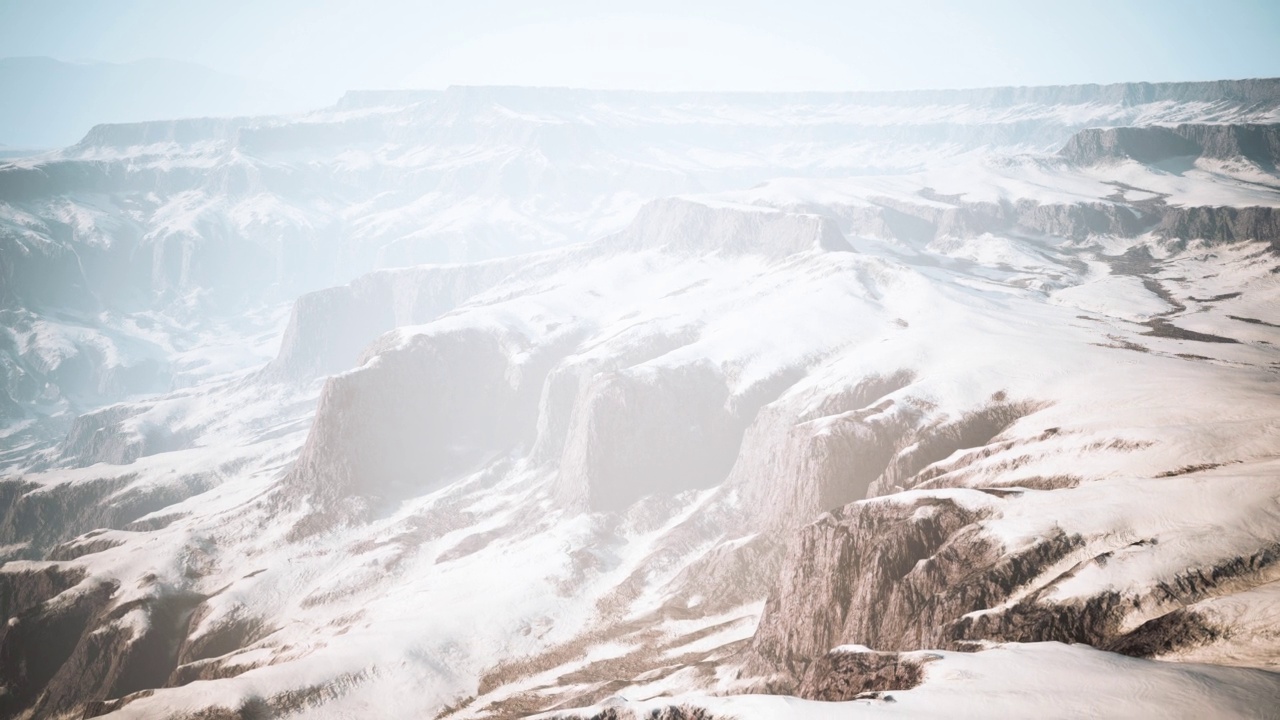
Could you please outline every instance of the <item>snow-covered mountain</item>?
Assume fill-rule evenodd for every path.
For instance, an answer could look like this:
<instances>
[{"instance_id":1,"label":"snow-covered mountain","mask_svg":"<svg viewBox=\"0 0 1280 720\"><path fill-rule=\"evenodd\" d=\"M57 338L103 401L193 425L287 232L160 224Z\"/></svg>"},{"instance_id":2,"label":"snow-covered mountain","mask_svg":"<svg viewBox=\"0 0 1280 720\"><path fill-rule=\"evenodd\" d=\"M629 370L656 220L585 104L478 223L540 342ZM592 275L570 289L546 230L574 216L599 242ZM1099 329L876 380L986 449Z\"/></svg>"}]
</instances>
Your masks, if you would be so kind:
<instances>
[{"instance_id":1,"label":"snow-covered mountain","mask_svg":"<svg viewBox=\"0 0 1280 720\"><path fill-rule=\"evenodd\" d=\"M1063 716L1272 717L1280 703L1280 350L1280 80L860 94L659 94L464 87L436 93L351 93L336 106L304 116L101 126L66 151L0 165L1 393L0 570L0 713L17 717L649 717Z\"/></svg>"}]
</instances>

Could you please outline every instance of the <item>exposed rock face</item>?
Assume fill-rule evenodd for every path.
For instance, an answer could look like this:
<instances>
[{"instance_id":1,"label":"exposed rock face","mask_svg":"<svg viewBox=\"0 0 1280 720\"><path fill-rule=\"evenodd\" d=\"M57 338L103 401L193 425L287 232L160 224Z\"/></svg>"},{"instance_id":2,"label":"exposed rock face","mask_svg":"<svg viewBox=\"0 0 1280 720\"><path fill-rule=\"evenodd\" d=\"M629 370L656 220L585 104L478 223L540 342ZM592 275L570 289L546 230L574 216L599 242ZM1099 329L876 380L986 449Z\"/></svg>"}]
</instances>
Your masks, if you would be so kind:
<instances>
[{"instance_id":1,"label":"exposed rock face","mask_svg":"<svg viewBox=\"0 0 1280 720\"><path fill-rule=\"evenodd\" d=\"M362 276L350 284L305 294L296 301L276 359L262 371L267 378L304 381L351 368L363 350L381 334L399 326L425 323L447 312L471 297L493 285L526 263L498 260L485 263L453 266L433 266L376 272Z\"/></svg>"},{"instance_id":2,"label":"exposed rock face","mask_svg":"<svg viewBox=\"0 0 1280 720\"><path fill-rule=\"evenodd\" d=\"M142 457L185 447L188 433L165 425L140 423L136 419L148 408L144 405L114 405L78 416L73 422L60 449L62 457L78 466L84 466L99 462L124 465Z\"/></svg>"},{"instance_id":3,"label":"exposed rock face","mask_svg":"<svg viewBox=\"0 0 1280 720\"><path fill-rule=\"evenodd\" d=\"M1191 608L1199 601L1267 583L1275 574L1278 545L1262 543L1256 551L1218 561L1210 567L1193 568L1134 591L1099 590L1078 597L1058 591L1078 575L1106 565L1117 552L1138 553L1155 540L1139 540L1119 549L1097 550L1099 539L1073 533L1070 523L1016 547L1007 547L983 530L1002 510L1003 498L1015 498L1023 492L991 489L903 494L851 504L803 529L790 549L754 639L748 667L766 677L782 677L781 682L802 682L826 672L823 658L829 648L854 643L885 652L933 648L966 649L981 641L1082 643L1136 655L1161 655L1220 639L1223 631L1209 616Z\"/></svg>"},{"instance_id":4,"label":"exposed rock face","mask_svg":"<svg viewBox=\"0 0 1280 720\"><path fill-rule=\"evenodd\" d=\"M792 528L807 524L812 518L864 498L901 491L923 481L916 476L929 466L959 450L985 446L1017 420L1036 409L1035 404L999 401L952 418L941 417L899 391L908 388L915 376L906 370L886 376L873 376L823 399L810 409L797 413L797 405L778 403L767 407L748 431L730 479L731 486L740 487L746 505L763 528Z\"/></svg>"},{"instance_id":5,"label":"exposed rock face","mask_svg":"<svg viewBox=\"0 0 1280 720\"><path fill-rule=\"evenodd\" d=\"M104 529L125 529L141 517L209 489L218 471L212 470L207 474L194 474L174 478L164 484L130 486L136 478L134 473L125 471L88 482L72 483L45 488L18 478L0 480L0 507L4 508L0 518L0 544L22 546L18 556L29 559L40 559L46 550L84 533Z\"/></svg>"},{"instance_id":6,"label":"exposed rock face","mask_svg":"<svg viewBox=\"0 0 1280 720\"><path fill-rule=\"evenodd\" d=\"M518 392L507 380L508 358L501 340L483 331L463 330L413 338L404 346L375 354L373 362L326 381L312 430L289 482L300 487L323 507L347 497L366 498L373 504L424 492L485 454L500 451L519 437L522 416L530 409L516 403Z\"/></svg>"},{"instance_id":7,"label":"exposed rock face","mask_svg":"<svg viewBox=\"0 0 1280 720\"><path fill-rule=\"evenodd\" d=\"M992 597L1011 590L1027 578L1014 577L1020 566L1006 567L1002 576L984 577L974 569L988 567L999 558L998 549L978 537L973 526L983 515L949 499L920 498L912 500L876 500L849 505L803 529L788 554L777 586L771 595L751 647L758 669L767 674L778 671L802 678L809 664L839 645L856 644L887 651L943 646L948 624L966 613L985 607ZM1070 550L1070 540L1042 550L1052 560Z\"/></svg>"},{"instance_id":8,"label":"exposed rock face","mask_svg":"<svg viewBox=\"0 0 1280 720\"><path fill-rule=\"evenodd\" d=\"M115 588L103 583L79 592L69 593L9 615L0 640L0 665L4 672L6 693L0 697L0 711L12 716L24 711L36 716L51 716L76 710L87 702L114 698L165 684L176 663L176 647L185 630L194 599L171 595L155 600L115 606L110 600ZM0 574L0 582L16 580L11 573Z\"/></svg>"},{"instance_id":9,"label":"exposed rock face","mask_svg":"<svg viewBox=\"0 0 1280 720\"><path fill-rule=\"evenodd\" d=\"M1198 144L1173 129L1162 127L1130 128L1132 127L1088 130L1082 131L1073 136L1060 153L1075 163L1090 164L1106 159L1131 158L1140 162L1151 163L1177 157L1198 156L1202 149Z\"/></svg>"},{"instance_id":10,"label":"exposed rock face","mask_svg":"<svg viewBox=\"0 0 1280 720\"><path fill-rule=\"evenodd\" d=\"M539 395L548 371L564 350L560 342L532 348L518 334L503 335L472 327L413 336L402 342L394 332L369 348L361 367L329 379L324 386L311 433L285 484L299 490L321 510L345 508L338 514L355 518L404 498L422 494L478 462L533 443Z\"/></svg>"},{"instance_id":11,"label":"exposed rock face","mask_svg":"<svg viewBox=\"0 0 1280 720\"><path fill-rule=\"evenodd\" d=\"M620 372L658 357L697 340L697 329L691 327L672 332L652 332L635 338L624 348L605 357L571 358L555 366L548 375L539 403L537 426L537 440L532 454L539 462L550 463L559 461L564 454L573 426L582 427L586 420L581 415L580 403L591 386L599 375ZM580 486L570 486L565 499L581 498Z\"/></svg>"},{"instance_id":12,"label":"exposed rock face","mask_svg":"<svg viewBox=\"0 0 1280 720\"><path fill-rule=\"evenodd\" d=\"M1139 209L1122 204L1097 202L1061 203L1042 203L1028 198L1004 203L968 202L960 198L938 198L928 193L920 193L923 200L947 203L953 207L939 207L934 204L916 203L890 198L874 198L876 205L870 208L863 207L843 208L833 214L844 229L852 234L895 239L914 246L923 246L933 242L969 238L987 233L1071 238L1077 240L1102 235L1133 237L1149 231L1160 220L1158 215L1150 216L1148 208Z\"/></svg>"},{"instance_id":13,"label":"exposed rock face","mask_svg":"<svg viewBox=\"0 0 1280 720\"><path fill-rule=\"evenodd\" d=\"M143 146L168 143L189 144L204 141L211 141L232 139L245 128L251 126L254 121L249 118L185 118L170 120L156 120L144 122L102 124L93 126L76 147L82 149L124 149L135 146Z\"/></svg>"},{"instance_id":14,"label":"exposed rock face","mask_svg":"<svg viewBox=\"0 0 1280 720\"><path fill-rule=\"evenodd\" d=\"M1102 203L1042 204L1024 200L1016 203L1017 215L1012 227L997 230L1027 231L1049 237L1065 237L1079 240L1092 236L1106 235L1130 237L1140 234L1148 228L1150 221L1134 208Z\"/></svg>"},{"instance_id":15,"label":"exposed rock face","mask_svg":"<svg viewBox=\"0 0 1280 720\"><path fill-rule=\"evenodd\" d=\"M695 326L679 331L632 338L599 361L580 356L559 364L558 356L569 352L578 329L566 330L563 349L531 348L535 359L516 369L507 359L527 343L517 336L477 329L413 337L412 346L396 347L393 333L365 351L365 367L330 379L322 396L315 426L292 477L328 497L401 498L412 488L422 490L482 454L499 452L529 438L536 427L535 457L558 464L557 497L570 504L600 511L621 511L646 494L666 495L714 486L725 478L737 457L743 433L761 408L804 372L785 370L746 389L732 391L724 370L710 363L669 364L645 362L698 339ZM514 266L503 260L480 265L380 273L347 289L311 295L297 307L281 353L269 371L305 376L319 365L338 364L336 346L347 348L370 329L363 317L386 317L392 304L426 319L500 278ZM545 270L618 252L656 251L668 255L758 256L774 259L848 246L833 221L818 216L738 208L719 208L681 200L655 202L624 232L583 253L558 256ZM410 481L403 493L389 486L421 472L432 467L433 477ZM436 382L449 385L432 397L427 389ZM538 274L526 271L524 281L537 282ZM404 383L416 384L412 393L401 390Z\"/></svg>"},{"instance_id":16,"label":"exposed rock face","mask_svg":"<svg viewBox=\"0 0 1280 720\"><path fill-rule=\"evenodd\" d=\"M810 666L794 691L797 696L808 699L835 702L849 701L866 694L909 689L919 684L923 678L923 667L929 656L863 651L853 648L835 648Z\"/></svg>"},{"instance_id":17,"label":"exposed rock face","mask_svg":"<svg viewBox=\"0 0 1280 720\"><path fill-rule=\"evenodd\" d=\"M918 484L917 475L929 466L950 456L957 451L981 447L988 444L1016 421L1039 408L1035 403L999 400L979 409L965 413L957 419L937 421L918 430L909 444L896 454L868 489L867 496L885 495L913 488Z\"/></svg>"},{"instance_id":18,"label":"exposed rock face","mask_svg":"<svg viewBox=\"0 0 1280 720\"><path fill-rule=\"evenodd\" d=\"M948 208L877 197L875 207L844 208L832 213L842 227L853 234L895 239L913 245L952 241L984 234L1045 236L1084 240L1091 237L1106 236L1133 238L1152 232L1181 246L1194 239L1223 244L1254 239L1270 243L1274 249L1280 248L1280 214L1271 206L1257 206L1167 205L1161 197L1132 203L1122 202L1043 203L1028 199L1002 203L966 202L959 198L937 198L922 192L924 200L940 200L953 206ZM1165 128L1113 128L1100 135L1085 131L1075 136L1064 152L1077 152L1079 145L1112 137L1104 133L1134 132L1145 143L1151 142L1147 131L1172 132Z\"/></svg>"},{"instance_id":19,"label":"exposed rock face","mask_svg":"<svg viewBox=\"0 0 1280 720\"><path fill-rule=\"evenodd\" d=\"M746 421L733 415L728 407L729 393L721 375L706 364L644 371L617 372L598 375L578 398L569 429L569 440L561 465L562 487L566 497L582 497L591 509L603 511L620 511L644 495L710 487L722 481L733 462Z\"/></svg>"},{"instance_id":20,"label":"exposed rock face","mask_svg":"<svg viewBox=\"0 0 1280 720\"><path fill-rule=\"evenodd\" d=\"M608 245L627 250L658 250L679 255L698 256L714 253L730 256L752 254L774 259L815 249L832 250L847 250L851 248L837 225L823 216L782 213L764 208L755 211L739 208L720 208L678 199L664 199L647 204L623 233L605 241Z\"/></svg>"},{"instance_id":21,"label":"exposed rock face","mask_svg":"<svg viewBox=\"0 0 1280 720\"><path fill-rule=\"evenodd\" d=\"M1232 242L1246 240L1261 240L1269 243L1273 251L1280 252L1280 212L1270 207L1188 207L1184 208L1169 208L1165 210L1156 231L1165 237L1186 240L1202 239L1217 242Z\"/></svg>"},{"instance_id":22,"label":"exposed rock face","mask_svg":"<svg viewBox=\"0 0 1280 720\"><path fill-rule=\"evenodd\" d=\"M235 676L252 668L255 664L239 662L232 658L234 652L245 648L270 633L274 629L261 620L241 613L208 622L209 609L207 603L195 606L188 621L188 632L181 638L172 672L164 684L170 686L179 686L199 680L210 680Z\"/></svg>"},{"instance_id":23,"label":"exposed rock face","mask_svg":"<svg viewBox=\"0 0 1280 720\"><path fill-rule=\"evenodd\" d=\"M1093 164L1106 160L1129 158L1145 163L1155 163L1179 157L1202 157L1223 160L1242 158L1272 169L1280 159L1280 125L1244 124L1184 124L1173 127L1141 127L1097 128L1079 131L1059 153L1074 163Z\"/></svg>"},{"instance_id":24,"label":"exposed rock face","mask_svg":"<svg viewBox=\"0 0 1280 720\"><path fill-rule=\"evenodd\" d=\"M896 408L893 401L881 398L907 386L914 376L906 370L885 377L871 377L842 392L823 399L814 410L797 414L795 407L780 403L767 407L748 430L730 479L731 486L741 487L745 504L765 527L795 527L824 512L865 497L868 488L883 471L914 424L916 414Z\"/></svg>"},{"instance_id":25,"label":"exposed rock face","mask_svg":"<svg viewBox=\"0 0 1280 720\"><path fill-rule=\"evenodd\" d=\"M607 708L597 711L586 711L572 712L551 716L550 720L729 720L695 705L673 705L653 710L642 715L625 707Z\"/></svg>"},{"instance_id":26,"label":"exposed rock face","mask_svg":"<svg viewBox=\"0 0 1280 720\"><path fill-rule=\"evenodd\" d=\"M79 584L84 578L84 569L68 569L57 563L38 564L34 563L20 569L8 569L0 575L0 612L6 620L27 612L49 599Z\"/></svg>"}]
</instances>

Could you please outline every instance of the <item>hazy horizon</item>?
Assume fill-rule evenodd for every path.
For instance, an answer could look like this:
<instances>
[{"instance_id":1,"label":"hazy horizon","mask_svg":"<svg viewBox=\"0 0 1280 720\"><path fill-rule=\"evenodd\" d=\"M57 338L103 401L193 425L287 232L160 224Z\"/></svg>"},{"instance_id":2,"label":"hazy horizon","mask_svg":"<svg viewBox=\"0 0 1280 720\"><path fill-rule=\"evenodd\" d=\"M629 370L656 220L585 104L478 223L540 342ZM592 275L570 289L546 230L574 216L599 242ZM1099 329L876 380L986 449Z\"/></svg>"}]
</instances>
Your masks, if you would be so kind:
<instances>
[{"instance_id":1,"label":"hazy horizon","mask_svg":"<svg viewBox=\"0 0 1280 720\"><path fill-rule=\"evenodd\" d=\"M0 146L37 149L72 145L94 124L199 116L265 115L308 111L330 105L350 90L443 89L456 86L519 86L609 90L727 92L939 90L1015 86L1196 81L1280 76L1280 55L1270 50L1280 32L1280 10L1267 3L1242 1L1215 5L1137 0L1116 5L1061 3L1031 5L995 0L957 5L925 0L891 4L864 2L834 4L805 0L784 9L763 1L684 4L670 1L600 4L563 0L530 8L508 0L485 0L463 6L390 0L363 6L297 0L167 3L145 0L103 4L74 0L28 3L0 0L0 92L7 100L0 110ZM20 62L40 58L56 60L58 67Z\"/></svg>"},{"instance_id":2,"label":"hazy horizon","mask_svg":"<svg viewBox=\"0 0 1280 720\"><path fill-rule=\"evenodd\" d=\"M4 57L49 57L68 62L126 63L144 59L169 59L256 81L336 96L350 89L438 89L454 85L515 85L644 90L896 90L1130 82L1188 81L1280 75L1280 54L1273 52L1273 39L1280 35L1280 7L1260 2L1215 3L1159 2L1024 4L991 0L958 5L920 0L897 4L800 2L785 11L764 2L683 4L672 2L599 5L567 0L529 9L507 0L487 0L460 7L392 0L357 8L334 2L217 3L202 1L175 5L139 0L104 5L71 0L34 4L5 0L0 3L0 40Z\"/></svg>"}]
</instances>

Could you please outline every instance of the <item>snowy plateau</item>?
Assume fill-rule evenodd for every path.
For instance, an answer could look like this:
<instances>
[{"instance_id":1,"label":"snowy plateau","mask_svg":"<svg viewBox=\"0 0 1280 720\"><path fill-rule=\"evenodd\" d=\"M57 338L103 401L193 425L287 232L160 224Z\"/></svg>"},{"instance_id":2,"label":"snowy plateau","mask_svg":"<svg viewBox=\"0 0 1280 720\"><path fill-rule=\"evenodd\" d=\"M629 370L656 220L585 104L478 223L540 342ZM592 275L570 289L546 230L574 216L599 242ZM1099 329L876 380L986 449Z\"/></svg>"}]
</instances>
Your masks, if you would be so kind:
<instances>
[{"instance_id":1,"label":"snowy plateau","mask_svg":"<svg viewBox=\"0 0 1280 720\"><path fill-rule=\"evenodd\" d=\"M813 718L1280 718L1280 79L887 93L666 94L501 87L350 93L333 106L303 115L99 125L71 148L0 163L0 717L27 718L538 718L621 720Z\"/></svg>"}]
</instances>

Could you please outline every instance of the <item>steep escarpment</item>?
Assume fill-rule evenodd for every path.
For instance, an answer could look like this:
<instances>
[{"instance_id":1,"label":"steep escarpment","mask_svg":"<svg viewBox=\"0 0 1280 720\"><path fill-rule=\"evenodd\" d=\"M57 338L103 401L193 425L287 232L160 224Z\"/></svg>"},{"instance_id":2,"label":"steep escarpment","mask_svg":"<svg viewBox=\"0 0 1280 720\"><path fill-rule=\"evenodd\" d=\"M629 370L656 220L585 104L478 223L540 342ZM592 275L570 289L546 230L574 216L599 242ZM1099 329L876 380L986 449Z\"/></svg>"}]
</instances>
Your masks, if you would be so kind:
<instances>
[{"instance_id":1,"label":"steep escarpment","mask_svg":"<svg viewBox=\"0 0 1280 720\"><path fill-rule=\"evenodd\" d=\"M740 490L757 523L775 530L803 526L818 516L864 498L911 489L924 469L958 451L986 446L1013 423L1038 409L1036 403L1007 401L1003 396L952 416L911 395L909 388L916 374L903 370L891 374L870 376L842 390L814 398L794 398L765 407L747 433L729 481Z\"/></svg>"},{"instance_id":2,"label":"steep escarpment","mask_svg":"<svg viewBox=\"0 0 1280 720\"><path fill-rule=\"evenodd\" d=\"M903 493L849 505L804 528L792 545L753 642L749 666L761 675L799 682L832 647L851 643L882 651L972 647L978 642L1077 642L1137 655L1164 654L1222 641L1222 630L1209 617L1185 609L1194 604L1268 586L1280 571L1273 532L1225 539L1219 546L1201 546L1191 558L1177 546L1201 532L1199 520L1170 524L1164 516L1168 503L1127 507L1124 522L1099 535L1085 516L1098 490L989 489ZM1014 542L1006 529L1031 519L1018 509L1027 506L1060 508L1057 522L1032 521L1045 528ZM1193 479L1173 478L1140 482L1144 494L1164 483L1167 494L1198 483ZM1090 499L1077 510L1071 508L1084 495Z\"/></svg>"},{"instance_id":3,"label":"steep escarpment","mask_svg":"<svg viewBox=\"0 0 1280 720\"><path fill-rule=\"evenodd\" d=\"M1219 243L1258 240L1268 243L1273 251L1280 252L1280 208L1266 207L1179 207L1165 209L1155 231L1164 237L1183 242L1201 239Z\"/></svg>"},{"instance_id":4,"label":"steep escarpment","mask_svg":"<svg viewBox=\"0 0 1280 720\"><path fill-rule=\"evenodd\" d=\"M600 511L621 511L648 493L668 494L714 486L722 480L732 464L747 419L735 414L728 405L729 391L721 374L706 364L597 375L578 397L568 429L568 439L560 465L560 493L569 501Z\"/></svg>"},{"instance_id":5,"label":"steep escarpment","mask_svg":"<svg viewBox=\"0 0 1280 720\"><path fill-rule=\"evenodd\" d=\"M916 198L907 199L869 194L864 205L829 208L824 211L847 233L896 240L916 247L932 242L971 238L987 234L1066 238L1078 241L1100 236L1136 237L1150 230L1159 221L1159 215L1150 215L1148 208L1107 201L1059 203L1043 202L1029 198L997 202L965 200L962 196L940 198L926 188L919 191Z\"/></svg>"},{"instance_id":6,"label":"steep escarpment","mask_svg":"<svg viewBox=\"0 0 1280 720\"><path fill-rule=\"evenodd\" d=\"M492 286L517 269L527 267L528 261L497 260L484 263L452 266L433 266L381 271L361 276L349 284L305 294L296 300L276 358L262 371L265 378L304 381L350 368L363 350L381 334L400 326L426 323Z\"/></svg>"},{"instance_id":7,"label":"steep escarpment","mask_svg":"<svg viewBox=\"0 0 1280 720\"><path fill-rule=\"evenodd\" d=\"M142 517L205 491L217 484L220 468L212 467L206 471L173 476L160 483L141 482L134 472L119 469L84 482L43 487L26 481L21 477L0 480L0 498L5 501L0 518L0 544L4 545L7 556L28 559L43 559L46 553L57 551L58 545L84 534L112 529L123 530Z\"/></svg>"},{"instance_id":8,"label":"steep escarpment","mask_svg":"<svg viewBox=\"0 0 1280 720\"><path fill-rule=\"evenodd\" d=\"M6 608L4 631L0 633L0 668L4 672L6 693L0 698L0 711L8 715L54 716L81 710L87 703L118 698L140 690L164 685L177 663L176 648L186 630L190 612L200 598L176 594L154 595L123 604L112 601L117 589L111 584L98 582L51 594L32 606ZM27 584L26 574L42 572L34 569L28 572L8 570L0 574L0 585Z\"/></svg>"},{"instance_id":9,"label":"steep escarpment","mask_svg":"<svg viewBox=\"0 0 1280 720\"><path fill-rule=\"evenodd\" d=\"M211 143L235 138L240 130L256 123L251 118L185 118L172 120L157 120L144 122L100 124L92 127L74 148L78 150L125 149L133 147L161 144L189 145L199 143Z\"/></svg>"},{"instance_id":10,"label":"steep escarpment","mask_svg":"<svg viewBox=\"0 0 1280 720\"><path fill-rule=\"evenodd\" d=\"M538 399L544 378L561 351L561 343L532 348L519 334L492 333L472 327L413 336L401 341L393 332L368 350L363 365L326 381L306 444L284 484L327 517L362 517L400 500L422 494L484 461L532 442Z\"/></svg>"},{"instance_id":11,"label":"steep escarpment","mask_svg":"<svg viewBox=\"0 0 1280 720\"><path fill-rule=\"evenodd\" d=\"M878 699L883 693L914 688L923 680L925 665L938 657L922 653L915 654L867 651L855 646L840 646L823 655L806 670L798 685L794 687L793 693L802 698L832 702L850 701L857 698Z\"/></svg>"},{"instance_id":12,"label":"steep escarpment","mask_svg":"<svg viewBox=\"0 0 1280 720\"><path fill-rule=\"evenodd\" d=\"M1123 127L1085 130L1075 134L1061 151L1061 155L1074 162L1082 164L1091 164L1107 159L1131 158L1140 162L1151 163L1177 157L1198 156L1202 149L1200 145L1171 128L1161 127Z\"/></svg>"},{"instance_id":13,"label":"steep escarpment","mask_svg":"<svg viewBox=\"0 0 1280 720\"><path fill-rule=\"evenodd\" d=\"M824 217L778 212L768 208L723 207L677 199L653 201L641 209L634 220L623 233L604 241L608 246L628 251L657 250L677 255L696 256L715 254L730 256L752 254L774 259L814 249L833 251L851 249L839 227Z\"/></svg>"},{"instance_id":14,"label":"steep escarpment","mask_svg":"<svg viewBox=\"0 0 1280 720\"><path fill-rule=\"evenodd\" d=\"M408 346L375 355L372 363L329 379L321 396L314 426L289 481L324 505L346 498L401 498L413 490L426 490L475 461L477 453L492 452L513 441L520 428L502 409L515 407L515 391L506 380L508 365L501 340L478 330L416 337ZM463 453L449 452L456 445Z\"/></svg>"},{"instance_id":15,"label":"steep escarpment","mask_svg":"<svg viewBox=\"0 0 1280 720\"><path fill-rule=\"evenodd\" d=\"M77 466L86 466L98 462L124 465L142 457L181 448L187 444L194 433L189 429L179 429L155 422L147 422L141 417L149 408L144 405L114 405L80 415L73 422L60 448L61 459Z\"/></svg>"},{"instance_id":16,"label":"steep escarpment","mask_svg":"<svg viewBox=\"0 0 1280 720\"><path fill-rule=\"evenodd\" d=\"M824 397L816 407L797 413L794 405L779 402L764 408L746 434L729 482L743 491L745 503L765 526L790 527L801 524L826 511L863 498L868 488L885 468L914 425L919 412L898 408L888 395L907 386L914 376L909 370L885 376L868 377L847 390Z\"/></svg>"},{"instance_id":17,"label":"steep escarpment","mask_svg":"<svg viewBox=\"0 0 1280 720\"><path fill-rule=\"evenodd\" d=\"M1074 163L1089 165L1104 161L1129 158L1144 163L1157 163L1179 157L1200 157L1219 160L1245 159L1266 168L1274 168L1280 159L1280 125L1242 123L1238 124L1182 124L1170 127L1163 126L1098 128L1083 130L1075 134L1059 153Z\"/></svg>"},{"instance_id":18,"label":"steep escarpment","mask_svg":"<svg viewBox=\"0 0 1280 720\"><path fill-rule=\"evenodd\" d=\"M1171 204L1159 191L1119 184L1100 189L1098 201L1048 202L1029 198L995 201L969 201L962 196L940 196L927 188L917 191L919 199L883 196L871 192L856 205L822 210L850 235L892 239L913 247L932 243L953 244L986 235L1013 237L1025 236L1083 241L1103 237L1138 238L1151 232L1177 247L1186 247L1190 241L1205 241L1215 244L1257 240L1275 244L1280 238L1273 201L1263 196L1259 205L1207 204L1192 196ZM1126 199L1126 192L1137 192L1139 200ZM1150 128L1131 128L1143 134Z\"/></svg>"},{"instance_id":19,"label":"steep escarpment","mask_svg":"<svg viewBox=\"0 0 1280 720\"><path fill-rule=\"evenodd\" d=\"M857 644L884 651L938 647L948 621L985 606L1000 581L979 576L972 571L999 558L997 548L976 538L952 540L967 527L969 536L984 511L947 498L906 500L888 500L853 504L808 526L794 542L753 641L752 654L765 673L783 671L799 679L809 664L838 645ZM1069 539L1044 550L1051 562L1070 548ZM1005 577L1006 591L1016 587L1017 579Z\"/></svg>"},{"instance_id":20,"label":"steep escarpment","mask_svg":"<svg viewBox=\"0 0 1280 720\"><path fill-rule=\"evenodd\" d=\"M465 306L402 336L392 332L366 350L362 367L330 379L321 397L315 428L291 477L331 499L354 494L369 499L402 482L404 491L387 492L387 497L409 497L409 490L426 488L479 457L526 444L537 461L557 468L556 496L570 506L620 512L645 495L670 495L720 484L734 464L743 434L760 410L804 374L804 362L772 368L761 377L745 383L723 364L672 359L704 339L700 321L669 322L660 317L619 329L601 329L597 306L575 308L600 296L593 286L584 296L557 297L551 278L576 277L575 262L607 263L635 293L629 317L650 313L645 302L671 301L715 279L700 274L659 294L645 276L657 262L678 269L690 256L732 264L733 271L769 269L762 261L819 262L826 247L844 242L831 220L809 215L672 201L649 207L625 232L578 251L548 255L543 258L377 273L345 288L309 296L297 306L280 354L266 373L304 378L339 359L380 323L399 325L417 319L427 322L499 281L546 294L536 320L551 329L551 342L530 340L503 312L491 318L481 306ZM419 483L404 480L425 468L437 473ZM491 302L506 302L507 294L488 296ZM467 317L481 318L475 327L467 326Z\"/></svg>"}]
</instances>

